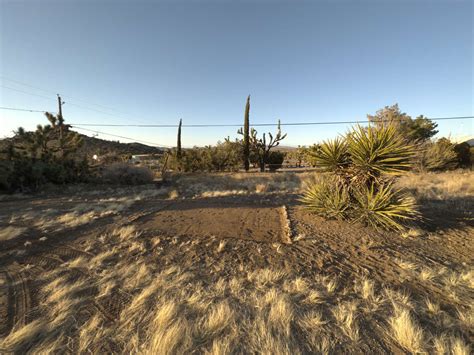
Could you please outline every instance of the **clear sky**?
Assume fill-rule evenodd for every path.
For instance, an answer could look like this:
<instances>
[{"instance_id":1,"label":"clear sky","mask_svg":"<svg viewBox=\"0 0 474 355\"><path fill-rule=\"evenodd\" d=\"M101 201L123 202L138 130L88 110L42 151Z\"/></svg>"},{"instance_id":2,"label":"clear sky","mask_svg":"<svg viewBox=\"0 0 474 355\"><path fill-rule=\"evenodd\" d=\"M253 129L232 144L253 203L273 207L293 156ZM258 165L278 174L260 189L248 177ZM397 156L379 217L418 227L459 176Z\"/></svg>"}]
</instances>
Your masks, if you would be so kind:
<instances>
[{"instance_id":1,"label":"clear sky","mask_svg":"<svg viewBox=\"0 0 474 355\"><path fill-rule=\"evenodd\" d=\"M0 70L0 106L57 111L56 93L63 94L65 119L71 123L151 123L176 124L181 117L184 123L242 123L246 95L251 94L251 122L275 122L278 118L283 122L360 120L386 105L398 103L402 110L413 116L421 114L432 117L473 115L473 1L467 1L233 1L76 1L72 0L14 1L0 0L1 41ZM285 145L309 144L347 131L347 125L284 128L288 135ZM166 145L175 145L176 128L95 128L98 130ZM236 128L183 128L184 146L212 144L227 136L236 137ZM0 137L7 136L19 125L32 130L36 124L46 122L42 114L0 110ZM440 134L455 136L473 134L473 120L439 122Z\"/></svg>"}]
</instances>

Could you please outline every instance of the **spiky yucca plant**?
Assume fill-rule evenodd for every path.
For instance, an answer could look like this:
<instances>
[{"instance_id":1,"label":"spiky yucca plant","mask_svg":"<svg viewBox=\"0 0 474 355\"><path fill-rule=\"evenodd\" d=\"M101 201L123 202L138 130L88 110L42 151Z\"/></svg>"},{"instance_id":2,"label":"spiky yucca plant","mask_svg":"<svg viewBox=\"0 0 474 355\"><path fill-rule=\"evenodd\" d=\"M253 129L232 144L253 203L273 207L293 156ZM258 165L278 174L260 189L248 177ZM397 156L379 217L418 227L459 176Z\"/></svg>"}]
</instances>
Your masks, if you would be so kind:
<instances>
[{"instance_id":1,"label":"spiky yucca plant","mask_svg":"<svg viewBox=\"0 0 474 355\"><path fill-rule=\"evenodd\" d=\"M398 133L394 124L380 128L370 126L366 128L357 125L347 137L348 152L350 156L351 164L358 174L368 177L370 179L377 179L381 176L386 175L398 175L408 170L411 166L410 160L414 153L414 149L412 145L406 143L405 139Z\"/></svg>"},{"instance_id":2,"label":"spiky yucca plant","mask_svg":"<svg viewBox=\"0 0 474 355\"><path fill-rule=\"evenodd\" d=\"M347 168L350 162L349 158L348 145L347 140L340 137L338 137L333 140L329 140L324 142L319 148L319 149L313 152L312 155L316 164L327 171L337 172L343 169Z\"/></svg>"},{"instance_id":3,"label":"spiky yucca plant","mask_svg":"<svg viewBox=\"0 0 474 355\"><path fill-rule=\"evenodd\" d=\"M324 177L321 181L309 184L301 200L314 212L322 216L329 218L343 219L347 217L347 212L349 208L350 196L347 188L344 184L335 182Z\"/></svg>"},{"instance_id":4,"label":"spiky yucca plant","mask_svg":"<svg viewBox=\"0 0 474 355\"><path fill-rule=\"evenodd\" d=\"M381 228L389 230L400 230L404 228L399 221L412 220L419 216L415 206L415 202L412 197L398 190L394 189L391 182L385 184L379 185L373 183L369 186L360 186L354 190L353 197L355 204L353 211L353 216L355 220L364 222L377 229Z\"/></svg>"},{"instance_id":5,"label":"spiky yucca plant","mask_svg":"<svg viewBox=\"0 0 474 355\"><path fill-rule=\"evenodd\" d=\"M307 205L308 209L324 217L347 218L363 222L378 229L398 230L403 229L402 221L417 218L418 214L414 200L401 192L394 189L393 184L394 177L401 174L410 168L410 160L414 154L414 147L406 142L398 133L395 126L389 125L381 127L355 127L347 136L324 142L315 154L315 160L320 167L333 174L320 181L309 184L301 200Z\"/></svg>"}]
</instances>

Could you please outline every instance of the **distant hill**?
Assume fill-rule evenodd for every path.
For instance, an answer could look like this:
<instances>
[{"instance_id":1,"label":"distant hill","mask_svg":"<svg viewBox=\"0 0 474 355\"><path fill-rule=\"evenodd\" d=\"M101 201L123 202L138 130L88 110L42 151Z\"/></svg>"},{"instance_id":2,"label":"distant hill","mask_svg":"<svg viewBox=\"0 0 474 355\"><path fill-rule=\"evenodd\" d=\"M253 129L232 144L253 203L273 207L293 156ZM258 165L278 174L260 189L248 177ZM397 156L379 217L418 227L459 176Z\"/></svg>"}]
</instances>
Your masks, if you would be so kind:
<instances>
[{"instance_id":1,"label":"distant hill","mask_svg":"<svg viewBox=\"0 0 474 355\"><path fill-rule=\"evenodd\" d=\"M279 151L284 152L288 152L293 151L297 149L297 147L288 146L284 146L280 145L276 147L273 149Z\"/></svg>"},{"instance_id":2,"label":"distant hill","mask_svg":"<svg viewBox=\"0 0 474 355\"><path fill-rule=\"evenodd\" d=\"M80 158L86 156L90 159L95 154L99 156L110 155L129 155L152 154L162 154L165 149L134 142L132 143L121 143L117 141L113 141L105 140L80 134L83 140L83 144L76 154ZM8 143L13 138L6 138L4 139L0 139L0 151L3 151L6 147Z\"/></svg>"},{"instance_id":3,"label":"distant hill","mask_svg":"<svg viewBox=\"0 0 474 355\"><path fill-rule=\"evenodd\" d=\"M78 155L82 156L86 155L89 157L95 154L99 155L99 156L111 154L126 155L155 154L163 153L164 149L134 142L132 143L121 143L117 141L111 141L87 136L80 134L83 139L83 144L77 153Z\"/></svg>"}]
</instances>

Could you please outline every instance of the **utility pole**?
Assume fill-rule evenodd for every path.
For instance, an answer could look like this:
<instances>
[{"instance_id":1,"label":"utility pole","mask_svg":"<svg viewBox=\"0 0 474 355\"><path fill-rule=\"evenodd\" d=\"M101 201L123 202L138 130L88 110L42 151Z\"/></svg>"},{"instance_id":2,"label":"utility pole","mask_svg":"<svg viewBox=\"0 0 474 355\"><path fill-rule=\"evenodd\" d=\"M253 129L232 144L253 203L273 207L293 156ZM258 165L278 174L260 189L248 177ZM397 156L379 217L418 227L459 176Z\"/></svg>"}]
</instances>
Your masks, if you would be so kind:
<instances>
[{"instance_id":1,"label":"utility pole","mask_svg":"<svg viewBox=\"0 0 474 355\"><path fill-rule=\"evenodd\" d=\"M58 102L59 118L61 121L62 119L62 105L63 103L59 94L57 94Z\"/></svg>"},{"instance_id":2,"label":"utility pole","mask_svg":"<svg viewBox=\"0 0 474 355\"><path fill-rule=\"evenodd\" d=\"M63 124L64 120L62 114L62 106L64 103L61 99L60 95L58 94L57 93L58 101L58 115L59 135L59 144L61 152L61 158L65 157L64 156L64 149L63 144L64 146L63 137Z\"/></svg>"}]
</instances>

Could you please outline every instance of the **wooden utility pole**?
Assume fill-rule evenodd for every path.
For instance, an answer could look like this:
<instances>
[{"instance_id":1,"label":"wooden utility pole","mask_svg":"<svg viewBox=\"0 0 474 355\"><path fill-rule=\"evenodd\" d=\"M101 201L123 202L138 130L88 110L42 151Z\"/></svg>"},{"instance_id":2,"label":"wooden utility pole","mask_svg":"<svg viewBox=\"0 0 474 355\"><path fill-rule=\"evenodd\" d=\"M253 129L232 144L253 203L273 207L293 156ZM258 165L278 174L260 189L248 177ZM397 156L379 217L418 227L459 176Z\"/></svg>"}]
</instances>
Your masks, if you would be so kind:
<instances>
[{"instance_id":1,"label":"wooden utility pole","mask_svg":"<svg viewBox=\"0 0 474 355\"><path fill-rule=\"evenodd\" d=\"M61 158L65 157L64 156L63 137L63 123L64 121L62 113L62 105L63 103L59 94L57 94L58 100L58 115L59 135L59 143L61 154Z\"/></svg>"},{"instance_id":2,"label":"wooden utility pole","mask_svg":"<svg viewBox=\"0 0 474 355\"><path fill-rule=\"evenodd\" d=\"M61 121L63 117L62 114L62 105L63 103L59 94L57 94L58 100L58 108L59 118Z\"/></svg>"}]
</instances>

